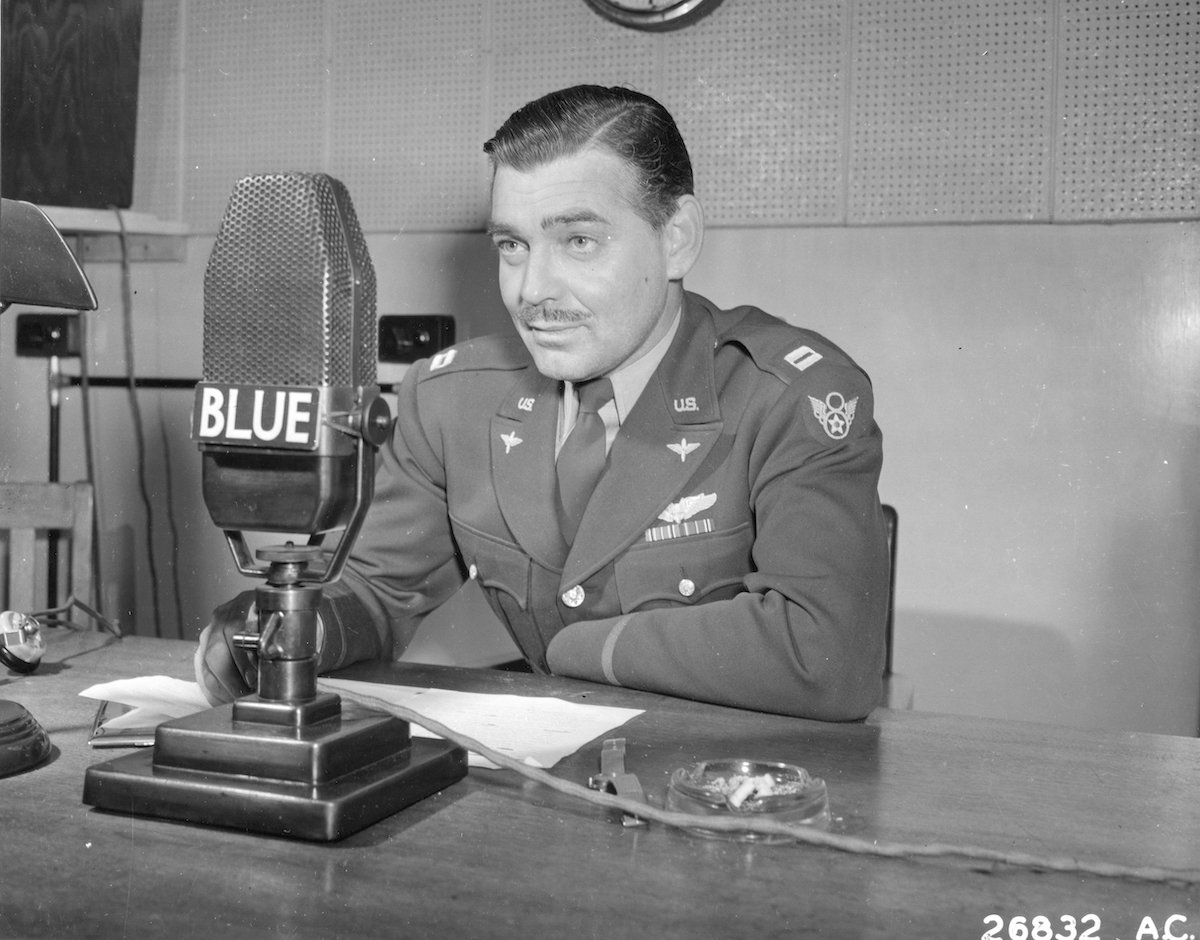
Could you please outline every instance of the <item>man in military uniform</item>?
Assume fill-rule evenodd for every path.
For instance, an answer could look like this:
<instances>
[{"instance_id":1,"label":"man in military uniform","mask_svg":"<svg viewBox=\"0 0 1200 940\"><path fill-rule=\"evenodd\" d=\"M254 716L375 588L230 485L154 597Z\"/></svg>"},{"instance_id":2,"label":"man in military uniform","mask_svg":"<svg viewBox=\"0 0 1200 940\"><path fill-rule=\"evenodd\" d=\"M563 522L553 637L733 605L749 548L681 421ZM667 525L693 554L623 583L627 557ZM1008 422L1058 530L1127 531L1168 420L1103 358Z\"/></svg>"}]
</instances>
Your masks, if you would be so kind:
<instances>
[{"instance_id":1,"label":"man in military uniform","mask_svg":"<svg viewBox=\"0 0 1200 940\"><path fill-rule=\"evenodd\" d=\"M325 587L321 671L402 651L424 616L471 578L477 581L533 670L772 712L834 720L863 717L880 700L888 578L884 525L877 492L882 447L868 378L847 355L825 339L749 307L723 311L681 284L702 248L703 217L684 144L671 117L655 100L628 90L582 86L553 93L516 111L485 146L494 166L490 233L499 257L499 282L516 331L462 343L412 367L399 388L395 432L381 450L375 498L342 580ZM242 626L252 597L248 593L217 609L197 652L197 676L214 702L248 692L253 667L230 639Z\"/></svg>"}]
</instances>

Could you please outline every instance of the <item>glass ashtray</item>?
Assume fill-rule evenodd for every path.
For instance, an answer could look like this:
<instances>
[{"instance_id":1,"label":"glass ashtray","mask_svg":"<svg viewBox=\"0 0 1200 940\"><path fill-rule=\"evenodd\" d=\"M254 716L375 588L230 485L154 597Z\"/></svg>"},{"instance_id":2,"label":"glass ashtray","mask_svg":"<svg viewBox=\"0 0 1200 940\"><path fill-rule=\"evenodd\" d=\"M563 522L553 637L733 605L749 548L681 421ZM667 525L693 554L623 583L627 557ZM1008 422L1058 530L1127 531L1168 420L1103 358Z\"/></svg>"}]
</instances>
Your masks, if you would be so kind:
<instances>
[{"instance_id":1,"label":"glass ashtray","mask_svg":"<svg viewBox=\"0 0 1200 940\"><path fill-rule=\"evenodd\" d=\"M699 816L738 820L765 820L824 828L831 821L825 780L811 777L805 769L791 764L740 759L721 759L704 761L675 769L671 774L666 801L667 809ZM793 837L784 833L757 832L750 829L719 829L697 826L686 829L708 838L767 844L795 841Z\"/></svg>"}]
</instances>

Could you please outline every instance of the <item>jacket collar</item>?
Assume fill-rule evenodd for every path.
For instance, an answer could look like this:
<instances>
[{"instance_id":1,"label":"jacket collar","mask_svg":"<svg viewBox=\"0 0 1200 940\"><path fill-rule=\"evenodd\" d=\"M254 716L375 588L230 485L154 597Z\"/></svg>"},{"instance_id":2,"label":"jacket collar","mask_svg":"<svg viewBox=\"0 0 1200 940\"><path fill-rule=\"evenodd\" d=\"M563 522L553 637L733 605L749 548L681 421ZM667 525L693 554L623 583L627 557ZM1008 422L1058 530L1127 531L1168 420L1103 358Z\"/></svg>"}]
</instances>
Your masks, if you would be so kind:
<instances>
[{"instance_id":1,"label":"jacket collar","mask_svg":"<svg viewBox=\"0 0 1200 940\"><path fill-rule=\"evenodd\" d=\"M640 540L668 504L681 498L688 482L702 467L722 429L713 360L716 331L710 312L691 295L685 295L682 320L672 345L617 434L609 455L609 464L583 516L575 543L568 553L559 532L554 505L554 445L558 414L558 383L541 375L531 365L492 419L491 433L493 480L501 510L518 543L538 562L550 568L564 567L563 583L579 583L634 542Z\"/></svg>"}]
</instances>

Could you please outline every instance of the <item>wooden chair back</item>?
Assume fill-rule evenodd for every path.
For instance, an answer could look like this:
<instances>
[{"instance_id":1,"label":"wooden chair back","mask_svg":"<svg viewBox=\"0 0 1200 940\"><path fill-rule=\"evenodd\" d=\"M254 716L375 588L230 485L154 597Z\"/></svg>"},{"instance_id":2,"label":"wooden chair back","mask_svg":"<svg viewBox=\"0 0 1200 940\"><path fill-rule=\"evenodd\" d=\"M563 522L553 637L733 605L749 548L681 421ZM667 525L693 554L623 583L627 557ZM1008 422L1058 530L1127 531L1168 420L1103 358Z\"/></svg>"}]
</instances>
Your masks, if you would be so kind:
<instances>
[{"instance_id":1,"label":"wooden chair back","mask_svg":"<svg viewBox=\"0 0 1200 940\"><path fill-rule=\"evenodd\" d=\"M93 603L93 488L87 482L63 483L13 482L0 484L0 530L7 532L7 574L4 608L29 613L45 608L47 597L45 567L39 564L38 540L51 530L59 533L57 559L61 570L65 559L66 584L71 597L88 604ZM64 534L69 542L69 547L62 544Z\"/></svg>"}]
</instances>

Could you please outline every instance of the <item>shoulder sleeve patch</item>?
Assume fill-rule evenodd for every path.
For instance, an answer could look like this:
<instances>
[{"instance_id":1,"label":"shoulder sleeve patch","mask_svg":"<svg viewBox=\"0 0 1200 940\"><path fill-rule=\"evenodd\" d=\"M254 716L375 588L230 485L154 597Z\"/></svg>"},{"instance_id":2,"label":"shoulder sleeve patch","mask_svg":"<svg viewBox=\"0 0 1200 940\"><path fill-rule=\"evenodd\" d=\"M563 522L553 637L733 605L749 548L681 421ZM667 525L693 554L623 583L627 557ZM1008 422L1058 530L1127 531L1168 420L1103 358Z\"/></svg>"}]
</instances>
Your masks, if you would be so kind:
<instances>
[{"instance_id":1,"label":"shoulder sleeve patch","mask_svg":"<svg viewBox=\"0 0 1200 940\"><path fill-rule=\"evenodd\" d=\"M871 385L865 374L853 365L825 360L810 372L800 373L790 385L787 395L801 412L808 431L817 440L833 443L855 438L870 429L874 421L873 395Z\"/></svg>"},{"instance_id":2,"label":"shoulder sleeve patch","mask_svg":"<svg viewBox=\"0 0 1200 940\"><path fill-rule=\"evenodd\" d=\"M812 418L829 439L836 441L845 439L850 433L856 419L859 402L859 396L848 398L841 392L835 390L827 393L823 399L812 395L807 395L807 403L811 410Z\"/></svg>"}]
</instances>

